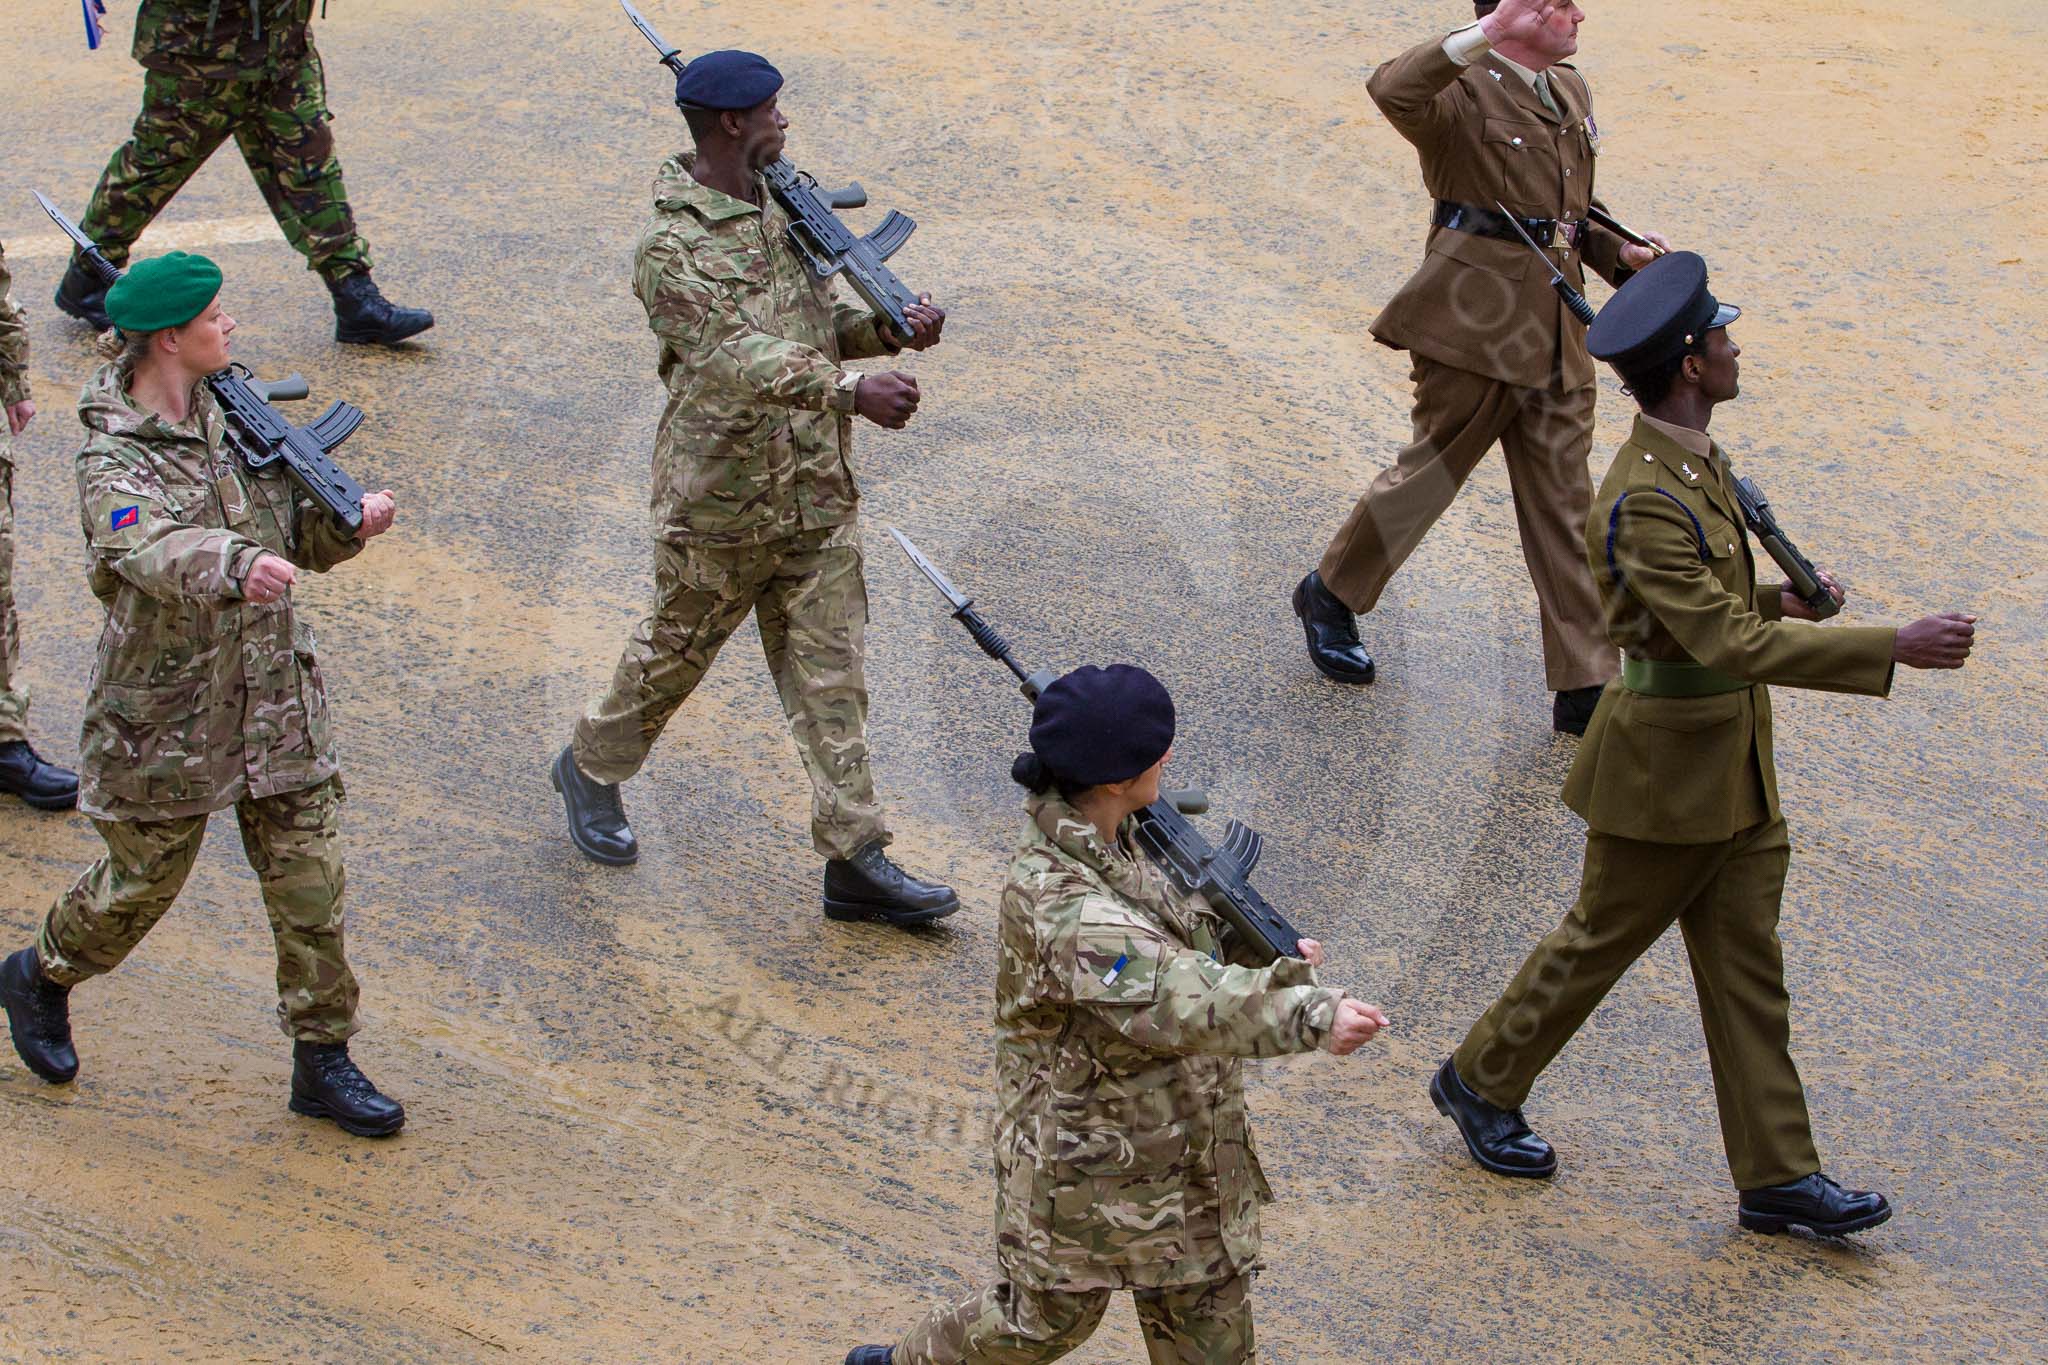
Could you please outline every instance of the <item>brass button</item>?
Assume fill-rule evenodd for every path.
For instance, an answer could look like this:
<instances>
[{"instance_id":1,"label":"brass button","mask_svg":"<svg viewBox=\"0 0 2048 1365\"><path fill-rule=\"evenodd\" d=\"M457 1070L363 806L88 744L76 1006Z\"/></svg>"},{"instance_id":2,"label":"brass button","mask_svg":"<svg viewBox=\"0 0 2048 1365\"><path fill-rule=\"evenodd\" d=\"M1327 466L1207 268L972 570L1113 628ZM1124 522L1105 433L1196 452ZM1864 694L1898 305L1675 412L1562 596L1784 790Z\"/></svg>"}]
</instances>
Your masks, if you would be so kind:
<instances>
[{"instance_id":1,"label":"brass button","mask_svg":"<svg viewBox=\"0 0 2048 1365\"><path fill-rule=\"evenodd\" d=\"M1513 138L1512 139L1512 145L1519 146L1523 145L1523 139L1518 136Z\"/></svg>"}]
</instances>

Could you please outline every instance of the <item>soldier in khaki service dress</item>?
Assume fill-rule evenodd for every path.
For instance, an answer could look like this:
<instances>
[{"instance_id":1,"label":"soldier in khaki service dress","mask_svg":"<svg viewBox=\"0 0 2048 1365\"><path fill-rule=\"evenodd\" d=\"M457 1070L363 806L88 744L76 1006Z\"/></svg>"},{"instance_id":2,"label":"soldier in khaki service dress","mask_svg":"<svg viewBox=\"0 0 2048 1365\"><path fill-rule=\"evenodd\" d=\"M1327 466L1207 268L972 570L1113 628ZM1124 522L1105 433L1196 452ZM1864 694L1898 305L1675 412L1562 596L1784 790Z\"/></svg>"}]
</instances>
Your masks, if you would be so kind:
<instances>
[{"instance_id":1,"label":"soldier in khaki service dress","mask_svg":"<svg viewBox=\"0 0 2048 1365\"><path fill-rule=\"evenodd\" d=\"M998 1278L917 1321L895 1347L855 1347L846 1365L1024 1365L1061 1358L1089 1339L1115 1291L1130 1290L1154 1365L1231 1365L1256 1359L1249 1284L1260 1265L1259 1205L1271 1198L1249 1129L1241 1060L1323 1050L1346 1056L1376 1036L1388 1021L1378 1010L1317 982L1320 945L1303 940L1303 957L1256 968L1240 955L1233 931L1200 900L1181 896L1135 847L1128 818L1156 800L1175 722L1167 691L1141 668L1082 668L1048 686L1037 701L1028 752L1012 774L1031 791L1028 823L1001 902L996 996L998 1124L995 1141Z\"/></svg>"},{"instance_id":2,"label":"soldier in khaki service dress","mask_svg":"<svg viewBox=\"0 0 2048 1365\"><path fill-rule=\"evenodd\" d=\"M365 496L361 532L353 538L290 483L278 464L258 472L239 467L223 444L224 416L202 379L227 365L234 322L219 306L220 270L206 258L175 253L141 262L110 288L106 304L119 330L116 355L89 379L78 408L88 436L76 462L91 588L107 609L84 712L81 804L106 842L106 852L52 907L34 943L0 963L0 989L17 1053L48 1082L70 1082L79 1070L69 1020L69 994L76 985L116 967L171 906L198 855L211 811L233 808L267 908L277 950L278 1020L295 1045L290 1108L369 1137L397 1132L404 1110L377 1090L349 1057L359 991L343 948L344 871L337 818L343 794L311 629L297 614L290 591L300 570L327 571L391 526L395 504L388 490Z\"/></svg>"},{"instance_id":3,"label":"soldier in khaki service dress","mask_svg":"<svg viewBox=\"0 0 2048 1365\"><path fill-rule=\"evenodd\" d=\"M1972 649L1974 616L1933 615L1900 629L1820 627L1790 586L1759 585L1727 459L1706 432L1716 405L1738 396L1738 350L1725 327L1738 313L1714 300L1699 256L1677 252L1644 269L1611 301L1587 336L1593 354L1615 366L1643 411L1604 481L1585 531L1586 552L1601 588L1610 638L1626 653L1621 682L1601 700L1563 795L1589 825L1580 899L1438 1072L1430 1092L1483 1166L1504 1175L1546 1177L1556 1169L1555 1151L1531 1131L1520 1110L1535 1081L1625 971L1676 921L1692 966L1741 1225L1770 1233L1795 1224L1826 1235L1854 1232L1890 1217L1883 1195L1842 1189L1821 1173L1800 1078L1789 1051L1789 1005L1777 928L1790 848L1773 766L1770 684L1875 696L1889 695L1895 667L1960 668Z\"/></svg>"},{"instance_id":4,"label":"soldier in khaki service dress","mask_svg":"<svg viewBox=\"0 0 2048 1365\"><path fill-rule=\"evenodd\" d=\"M867 606L851 449L855 415L887 428L903 428L918 407L917 381L903 373L860 374L843 362L937 344L945 314L927 303L906 309L914 336L887 337L869 311L834 297L832 284L815 281L786 240L787 219L760 175L782 155L787 124L775 99L783 77L757 54L726 51L697 58L678 77L677 93L698 149L665 162L654 185L655 210L636 252L635 287L660 345L659 371L669 393L654 458L655 603L623 651L608 691L586 713L551 768L575 846L595 862L622 866L638 859L638 845L624 812L618 785L640 770L664 727L700 681L724 643L751 612L813 791L812 841L826 859L824 908L831 917L920 924L955 912L959 900L948 888L906 875L882 851L890 838L869 770L863 656Z\"/></svg>"},{"instance_id":5,"label":"soldier in khaki service dress","mask_svg":"<svg viewBox=\"0 0 2048 1365\"><path fill-rule=\"evenodd\" d=\"M334 299L337 341L394 345L434 326L431 312L391 305L371 278L372 254L357 228L335 149L323 66L312 37L313 0L140 0L132 56L145 70L142 103L130 139L111 156L80 223L117 266L154 218L230 136L288 241L323 279ZM101 283L75 256L56 293L57 307L102 331L109 325Z\"/></svg>"},{"instance_id":6,"label":"soldier in khaki service dress","mask_svg":"<svg viewBox=\"0 0 2048 1365\"><path fill-rule=\"evenodd\" d=\"M1591 222L1599 139L1588 82L1569 62L1584 14L1575 4L1538 0L1478 3L1479 24L1422 44L1378 68L1367 87L1378 108L1418 152L1425 187L1435 202L1423 263L1371 326L1377 341L1411 354L1415 395L1412 441L1370 487L1293 596L1313 664L1328 678L1353 685L1372 682L1376 665L1361 643L1354 614L1373 610L1387 585L1495 443L1503 448L1525 557L1537 596L1555 729L1579 735L1617 665L1579 546L1592 488L1588 474L1596 388L1579 321L1568 315L1543 270L1497 205L1504 205L1576 286L1588 266L1615 285L1656 254Z\"/></svg>"},{"instance_id":7,"label":"soldier in khaki service dress","mask_svg":"<svg viewBox=\"0 0 2048 1365\"><path fill-rule=\"evenodd\" d=\"M76 804L78 781L75 773L45 762L30 745L26 725L29 696L20 676L19 626L14 595L13 461L12 438L21 435L36 415L27 374L29 344L24 316L13 300L4 250L0 248L0 406L6 418L0 426L0 791L15 795L31 807L44 810L67 810Z\"/></svg>"}]
</instances>

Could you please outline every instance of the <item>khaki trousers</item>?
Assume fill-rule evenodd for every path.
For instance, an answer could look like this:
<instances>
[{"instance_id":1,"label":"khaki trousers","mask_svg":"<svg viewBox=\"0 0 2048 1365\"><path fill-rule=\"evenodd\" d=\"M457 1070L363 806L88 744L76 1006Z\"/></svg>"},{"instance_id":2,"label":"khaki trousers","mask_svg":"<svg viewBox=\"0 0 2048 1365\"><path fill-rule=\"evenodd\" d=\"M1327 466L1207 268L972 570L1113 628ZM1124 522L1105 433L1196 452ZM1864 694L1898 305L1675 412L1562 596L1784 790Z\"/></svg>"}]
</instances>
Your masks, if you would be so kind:
<instances>
[{"instance_id":1,"label":"khaki trousers","mask_svg":"<svg viewBox=\"0 0 2048 1365\"><path fill-rule=\"evenodd\" d=\"M1001 1278L929 1313L893 1351L893 1365L1029 1365L1057 1360L1084 1344L1102 1320L1111 1296L1111 1290L1042 1290ZM1151 1365L1246 1365L1257 1360L1247 1276L1239 1275L1215 1282L1132 1292Z\"/></svg>"},{"instance_id":2,"label":"khaki trousers","mask_svg":"<svg viewBox=\"0 0 2048 1365\"><path fill-rule=\"evenodd\" d=\"M1727 1157L1736 1188L1746 1191L1788 1182L1820 1170L1801 1082L1789 1051L1789 1004L1777 927L1790 848L1785 823L1776 819L1722 842L1702 845L1658 845L1589 832L1580 898L1560 926L1537 946L1501 998L1480 1019L1453 1058L1460 1078L1482 1098L1503 1109L1521 1108L1538 1077L1629 967L1677 920L1684 935L1706 1039Z\"/></svg>"},{"instance_id":3,"label":"khaki trousers","mask_svg":"<svg viewBox=\"0 0 2048 1365\"><path fill-rule=\"evenodd\" d=\"M1326 550L1318 569L1326 587L1356 613L1371 612L1394 575L1451 503L1478 463L1498 441L1505 455L1525 559L1539 601L1548 688L1559 691L1605 684L1619 673L1618 653L1609 640L1586 556L1585 537L1593 489L1587 466L1592 439L1595 386L1556 391L1520 388L1418 356L1413 360L1413 440L1371 485Z\"/></svg>"}]
</instances>

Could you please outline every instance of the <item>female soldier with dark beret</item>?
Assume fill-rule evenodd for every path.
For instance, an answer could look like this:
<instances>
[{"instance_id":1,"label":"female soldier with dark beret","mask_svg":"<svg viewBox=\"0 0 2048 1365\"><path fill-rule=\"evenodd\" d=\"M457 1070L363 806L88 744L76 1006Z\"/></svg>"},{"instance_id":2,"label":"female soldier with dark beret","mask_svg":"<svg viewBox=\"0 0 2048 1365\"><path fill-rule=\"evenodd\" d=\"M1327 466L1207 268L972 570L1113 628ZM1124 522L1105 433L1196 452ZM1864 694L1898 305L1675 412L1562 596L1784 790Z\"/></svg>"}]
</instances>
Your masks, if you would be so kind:
<instances>
[{"instance_id":1,"label":"female soldier with dark beret","mask_svg":"<svg viewBox=\"0 0 2048 1365\"><path fill-rule=\"evenodd\" d=\"M1030 752L1018 758L1012 776L1029 790L1029 823L1002 900L998 993L997 1280L919 1321L897 1347L856 1347L847 1365L1052 1361L1080 1346L1098 1325L1113 1290L1132 1290L1152 1361L1248 1361L1254 1352L1248 1281L1259 1266L1258 1205L1270 1198L1248 1127L1240 1059L1324 1050L1348 1056L1387 1024L1380 1011L1316 983L1320 946L1304 939L1304 956L1257 969L1238 960L1232 930L1201 901L1182 896L1135 848L1129 818L1156 800L1174 732L1174 706L1162 685L1142 668L1082 668L1047 687L1036 702Z\"/></svg>"},{"instance_id":2,"label":"female soldier with dark beret","mask_svg":"<svg viewBox=\"0 0 2048 1365\"><path fill-rule=\"evenodd\" d=\"M88 434L77 464L91 586L108 613L85 703L79 804L103 835L108 850L51 909L35 942L0 963L0 989L17 1053L48 1082L67 1083L77 1072L67 1001L72 987L119 964L170 907L195 862L210 811L233 807L268 910L278 955L279 1020L296 1045L290 1108L368 1137L395 1133L405 1121L402 1106L379 1093L348 1056L359 990L343 954L343 869L337 821L342 791L312 634L289 595L299 570L326 571L392 525L395 503L389 490L365 496L360 533L352 536L289 483L280 466L242 468L224 445L223 412L202 380L227 366L234 323L218 303L222 272L205 257L175 253L139 263L109 289L105 304L118 330L109 360L87 383L78 408Z\"/></svg>"}]
</instances>

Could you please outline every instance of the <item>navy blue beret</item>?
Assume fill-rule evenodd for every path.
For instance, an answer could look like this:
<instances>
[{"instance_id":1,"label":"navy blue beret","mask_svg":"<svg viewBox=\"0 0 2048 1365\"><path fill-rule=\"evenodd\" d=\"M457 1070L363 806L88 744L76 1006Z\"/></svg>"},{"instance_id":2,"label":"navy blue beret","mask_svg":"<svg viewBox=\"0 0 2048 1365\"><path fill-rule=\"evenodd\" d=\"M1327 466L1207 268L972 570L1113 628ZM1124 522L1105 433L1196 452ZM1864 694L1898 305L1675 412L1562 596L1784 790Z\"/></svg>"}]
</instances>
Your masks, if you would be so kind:
<instances>
[{"instance_id":1,"label":"navy blue beret","mask_svg":"<svg viewBox=\"0 0 2048 1365\"><path fill-rule=\"evenodd\" d=\"M1674 360L1696 346L1708 331L1729 325L1740 316L1740 308L1720 303L1709 290L1707 264L1696 253L1677 251L1659 257L1627 280L1601 311L1587 332L1588 351L1626 376Z\"/></svg>"},{"instance_id":2,"label":"navy blue beret","mask_svg":"<svg viewBox=\"0 0 2048 1365\"><path fill-rule=\"evenodd\" d=\"M775 96L785 82L781 73L761 55L737 50L719 50L702 55L689 62L677 78L676 101L680 107L719 111L749 110Z\"/></svg>"},{"instance_id":3,"label":"navy blue beret","mask_svg":"<svg viewBox=\"0 0 2048 1365\"><path fill-rule=\"evenodd\" d=\"M1084 666L1047 685L1036 701L1030 736L1031 748L1050 772L1072 784L1092 786L1126 781L1142 774L1163 758L1172 745L1175 729L1174 705L1164 686L1145 669L1121 664L1103 668Z\"/></svg>"}]
</instances>

